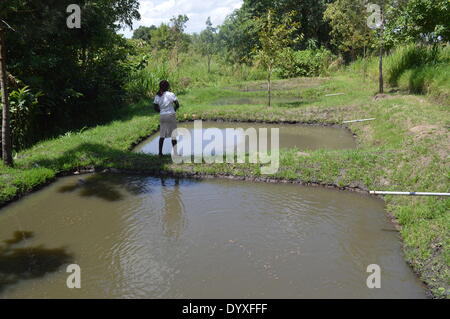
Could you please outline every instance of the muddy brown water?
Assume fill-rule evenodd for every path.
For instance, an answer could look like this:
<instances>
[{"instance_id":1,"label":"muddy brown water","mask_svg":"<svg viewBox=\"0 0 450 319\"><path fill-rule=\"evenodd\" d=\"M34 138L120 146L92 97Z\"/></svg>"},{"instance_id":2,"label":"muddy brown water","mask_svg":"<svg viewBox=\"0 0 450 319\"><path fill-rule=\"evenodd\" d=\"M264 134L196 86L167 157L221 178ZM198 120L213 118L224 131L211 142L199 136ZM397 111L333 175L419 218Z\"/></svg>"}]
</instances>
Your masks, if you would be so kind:
<instances>
[{"instance_id":1,"label":"muddy brown water","mask_svg":"<svg viewBox=\"0 0 450 319\"><path fill-rule=\"evenodd\" d=\"M209 128L216 128L221 130L224 136L223 140L224 150L215 154L223 153L241 144L248 143L243 134L239 134L236 138L226 135L226 128L236 129L241 128L245 130L251 128L255 128L258 133L261 128L267 128L269 133L267 136L267 144L270 148L271 135L270 133L272 128L280 128L279 135L280 138L279 143L279 148L297 148L301 150L312 150L325 149L329 150L348 149L356 148L356 142L352 134L348 130L341 128L333 127L287 124L272 124L250 123L245 123L202 121L203 132ZM151 154L158 154L159 135L156 134L138 145L135 149L135 151ZM180 123L177 127L189 129L192 137L190 142L191 150L184 153L186 155L195 154L195 143L203 145L197 149L204 150L210 141L199 141L194 138L194 122ZM172 149L170 141L166 141L163 150L164 154L170 154ZM180 148L182 148L182 138L180 141ZM259 138L263 138L263 135L258 134Z\"/></svg>"},{"instance_id":2,"label":"muddy brown water","mask_svg":"<svg viewBox=\"0 0 450 319\"><path fill-rule=\"evenodd\" d=\"M385 216L383 201L355 193L283 184L254 183L226 180L195 180L100 174L62 178L46 188L0 210L0 298L425 298L425 290L403 259L399 235ZM81 266L81 289L68 289L66 285L68 263ZM370 263L381 266L381 289L367 289L367 267Z\"/></svg>"}]
</instances>

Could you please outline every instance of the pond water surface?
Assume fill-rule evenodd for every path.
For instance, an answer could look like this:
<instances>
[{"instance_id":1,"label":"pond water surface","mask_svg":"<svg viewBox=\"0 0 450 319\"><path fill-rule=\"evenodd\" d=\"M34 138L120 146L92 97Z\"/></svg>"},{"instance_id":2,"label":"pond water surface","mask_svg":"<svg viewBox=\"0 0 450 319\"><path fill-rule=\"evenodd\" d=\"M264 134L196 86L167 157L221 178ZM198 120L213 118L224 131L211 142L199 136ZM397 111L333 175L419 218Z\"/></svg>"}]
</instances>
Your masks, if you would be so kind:
<instances>
[{"instance_id":1,"label":"pond water surface","mask_svg":"<svg viewBox=\"0 0 450 319\"><path fill-rule=\"evenodd\" d=\"M219 180L183 180L148 177L100 174L87 176L62 178L46 188L0 210L0 298L425 298L424 288L403 260L399 236L386 217L382 201L363 195L319 188ZM73 262L81 267L81 289L68 289L66 267ZM367 267L377 263L382 269L381 289L367 289Z\"/></svg>"},{"instance_id":2,"label":"pond water surface","mask_svg":"<svg viewBox=\"0 0 450 319\"><path fill-rule=\"evenodd\" d=\"M356 142L352 134L348 130L341 128L320 126L285 124L240 123L230 122L214 122L202 121L203 128L202 132L209 128L217 128L221 130L224 136L223 143L225 151L230 148L235 148L238 144L249 143L244 134L239 134L235 137L231 135L227 136L226 131L227 128L235 129L240 128L246 130L250 128L255 128L258 133L260 129L267 128L269 133L265 141L263 135L258 134L259 139L263 139L262 143L266 143L270 149L271 134L270 133L272 128L279 128L280 139L279 144L280 148L298 148L302 150L312 150L325 149L329 150L346 149L351 149L356 147ZM156 134L151 137L137 146L135 150L139 152L150 154L158 154L159 135ZM204 150L210 141L194 140L194 122L187 123L182 123L177 127L189 129L192 137L190 141L191 151L183 154L188 155L194 153L196 143L203 146L197 149ZM163 150L164 154L170 154L172 148L170 142L166 141ZM184 141L180 140L180 149Z\"/></svg>"},{"instance_id":3,"label":"pond water surface","mask_svg":"<svg viewBox=\"0 0 450 319\"><path fill-rule=\"evenodd\" d=\"M269 102L267 97L227 97L223 98L217 100L211 104L220 106L231 105L247 105L245 104L254 105L265 105ZM272 105L279 106L283 106L287 107L292 106L292 107L297 106L302 102L302 98L294 96L287 97L281 96L274 96L271 100Z\"/></svg>"}]
</instances>

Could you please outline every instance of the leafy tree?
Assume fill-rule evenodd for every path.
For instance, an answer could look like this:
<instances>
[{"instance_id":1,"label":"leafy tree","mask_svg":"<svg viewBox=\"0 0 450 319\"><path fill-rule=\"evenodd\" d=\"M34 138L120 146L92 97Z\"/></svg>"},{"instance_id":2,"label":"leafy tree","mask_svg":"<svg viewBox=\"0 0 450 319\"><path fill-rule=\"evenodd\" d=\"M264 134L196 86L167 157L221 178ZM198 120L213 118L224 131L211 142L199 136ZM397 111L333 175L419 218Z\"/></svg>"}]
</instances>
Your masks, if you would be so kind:
<instances>
[{"instance_id":1,"label":"leafy tree","mask_svg":"<svg viewBox=\"0 0 450 319\"><path fill-rule=\"evenodd\" d=\"M293 34L297 36L303 35L304 41L298 41L295 45L295 49L307 49L309 40L313 39L319 47L325 45L326 47L329 43L329 33L330 29L327 21L324 21L323 16L328 4L335 0L304 0L300 1L296 0L245 0L242 9L251 12L252 18L257 17L262 17L269 9L273 9L278 15L282 16L286 14L292 14L292 21L300 24L299 29Z\"/></svg>"},{"instance_id":2,"label":"leafy tree","mask_svg":"<svg viewBox=\"0 0 450 319\"><path fill-rule=\"evenodd\" d=\"M216 53L218 49L217 44L217 28L213 27L210 17L207 18L206 25L206 29L200 33L199 39L200 51L202 55L207 57L208 69L209 74L211 70L211 62L212 56Z\"/></svg>"},{"instance_id":3,"label":"leafy tree","mask_svg":"<svg viewBox=\"0 0 450 319\"><path fill-rule=\"evenodd\" d=\"M170 20L173 30L177 36L178 35L183 34L186 27L186 25L189 20L188 16L186 15L179 15L171 18Z\"/></svg>"},{"instance_id":4,"label":"leafy tree","mask_svg":"<svg viewBox=\"0 0 450 319\"><path fill-rule=\"evenodd\" d=\"M190 19L185 15L178 15L176 18L175 16L170 19L171 25L171 30L170 37L171 45L176 61L177 66L179 62L179 52L183 50L187 50L190 38L184 33L185 28L187 23Z\"/></svg>"},{"instance_id":5,"label":"leafy tree","mask_svg":"<svg viewBox=\"0 0 450 319\"><path fill-rule=\"evenodd\" d=\"M177 66L179 62L179 52L187 50L190 42L190 36L184 33L185 28L187 23L189 19L186 15L180 15L176 17L172 17L169 24L163 23L157 28L152 30L150 35L151 39L151 46L156 50L163 51L165 55L170 52L175 59Z\"/></svg>"},{"instance_id":6,"label":"leafy tree","mask_svg":"<svg viewBox=\"0 0 450 319\"><path fill-rule=\"evenodd\" d=\"M76 2L82 9L81 29L69 29L66 24L67 16L66 7L74 2L70 0L12 0L0 2L0 19L7 21L17 32L6 34L8 71L34 92L42 91L43 95L39 100L35 131L31 135L34 141L80 127L97 124L111 118L115 110L123 104L126 93L124 87L129 71L126 63L129 47L126 40L115 32L123 27L132 25L133 20L139 19L139 0L80 0Z\"/></svg>"},{"instance_id":7,"label":"leafy tree","mask_svg":"<svg viewBox=\"0 0 450 319\"><path fill-rule=\"evenodd\" d=\"M450 1L446 0L392 0L386 9L387 31L387 40L395 44L414 41L420 41L435 44L439 42L446 42L450 41Z\"/></svg>"},{"instance_id":8,"label":"leafy tree","mask_svg":"<svg viewBox=\"0 0 450 319\"><path fill-rule=\"evenodd\" d=\"M299 40L299 37L292 38L292 34L296 32L300 26L298 22L293 22L292 17L294 13L291 13L283 17L282 21L276 21L273 10L269 9L265 16L257 19L257 24L259 27L259 35L260 45L255 51L257 60L266 68L267 72L268 98L268 105L271 106L271 84L273 71L278 64L282 63L282 54L285 48L290 46Z\"/></svg>"},{"instance_id":9,"label":"leafy tree","mask_svg":"<svg viewBox=\"0 0 450 319\"><path fill-rule=\"evenodd\" d=\"M329 3L324 13L324 19L329 21L331 29L331 43L342 53L353 60L359 55L366 55L367 50L376 46L375 34L369 27L367 23L369 15L364 1L346 0L336 0L335 2Z\"/></svg>"},{"instance_id":10,"label":"leafy tree","mask_svg":"<svg viewBox=\"0 0 450 319\"><path fill-rule=\"evenodd\" d=\"M250 64L252 61L252 49L259 44L256 21L252 17L251 13L241 8L241 9L235 11L230 15L226 19L220 28L218 37L222 48L222 54L228 62L235 64L243 64L241 63Z\"/></svg>"},{"instance_id":11,"label":"leafy tree","mask_svg":"<svg viewBox=\"0 0 450 319\"><path fill-rule=\"evenodd\" d=\"M133 34L132 38L135 39L139 39L144 41L150 43L152 36L152 32L157 29L154 25L150 27L142 26L141 26L133 32Z\"/></svg>"},{"instance_id":12,"label":"leafy tree","mask_svg":"<svg viewBox=\"0 0 450 319\"><path fill-rule=\"evenodd\" d=\"M153 48L160 50L169 50L173 48L173 46L171 34L171 29L168 24L163 23L157 28L151 32L151 44Z\"/></svg>"},{"instance_id":13,"label":"leafy tree","mask_svg":"<svg viewBox=\"0 0 450 319\"><path fill-rule=\"evenodd\" d=\"M318 46L329 47L330 31L329 23L322 18L327 4L335 0L244 0L242 7L227 17L224 23L220 28L219 36L224 45L226 58L234 63L238 62L251 63L251 49L259 44L258 30L255 26L255 19L264 17L269 9L273 10L280 17L290 14L292 15L292 21L300 24L300 28L292 34L298 37L302 35L305 41L299 41L293 44L294 49L306 49L308 46L308 40L314 40Z\"/></svg>"}]
</instances>

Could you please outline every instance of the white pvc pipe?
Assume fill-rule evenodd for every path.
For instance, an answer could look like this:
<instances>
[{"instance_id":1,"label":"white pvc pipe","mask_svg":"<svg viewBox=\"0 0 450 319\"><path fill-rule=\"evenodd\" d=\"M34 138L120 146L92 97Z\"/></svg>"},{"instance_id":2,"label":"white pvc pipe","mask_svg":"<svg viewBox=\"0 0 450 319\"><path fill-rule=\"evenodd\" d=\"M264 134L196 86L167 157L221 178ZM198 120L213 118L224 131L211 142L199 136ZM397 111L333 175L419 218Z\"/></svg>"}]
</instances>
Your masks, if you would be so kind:
<instances>
[{"instance_id":1,"label":"white pvc pipe","mask_svg":"<svg viewBox=\"0 0 450 319\"><path fill-rule=\"evenodd\" d=\"M372 118L368 119L363 119L359 120L345 121L343 122L344 124L351 123L363 122L368 121L372 121L376 119L377 118Z\"/></svg>"},{"instance_id":2,"label":"white pvc pipe","mask_svg":"<svg viewBox=\"0 0 450 319\"><path fill-rule=\"evenodd\" d=\"M397 195L416 196L450 196L450 193L437 193L417 192L401 192L383 191L370 191L370 194L377 195Z\"/></svg>"},{"instance_id":3,"label":"white pvc pipe","mask_svg":"<svg viewBox=\"0 0 450 319\"><path fill-rule=\"evenodd\" d=\"M324 96L329 97L336 96L345 95L345 93L338 93L334 94L328 94Z\"/></svg>"}]
</instances>

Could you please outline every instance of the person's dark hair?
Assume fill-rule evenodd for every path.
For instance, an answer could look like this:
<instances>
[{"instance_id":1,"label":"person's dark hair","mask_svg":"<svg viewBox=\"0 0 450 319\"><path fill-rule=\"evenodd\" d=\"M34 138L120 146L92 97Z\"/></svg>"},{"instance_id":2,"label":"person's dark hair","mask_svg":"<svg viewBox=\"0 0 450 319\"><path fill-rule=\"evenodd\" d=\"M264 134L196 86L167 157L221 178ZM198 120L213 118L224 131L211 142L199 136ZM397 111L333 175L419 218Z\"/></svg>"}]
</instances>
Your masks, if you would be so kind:
<instances>
[{"instance_id":1,"label":"person's dark hair","mask_svg":"<svg viewBox=\"0 0 450 319\"><path fill-rule=\"evenodd\" d=\"M168 81L166 80L162 80L159 84L159 89L158 96L160 96L160 97L166 92L170 89L170 85Z\"/></svg>"}]
</instances>

